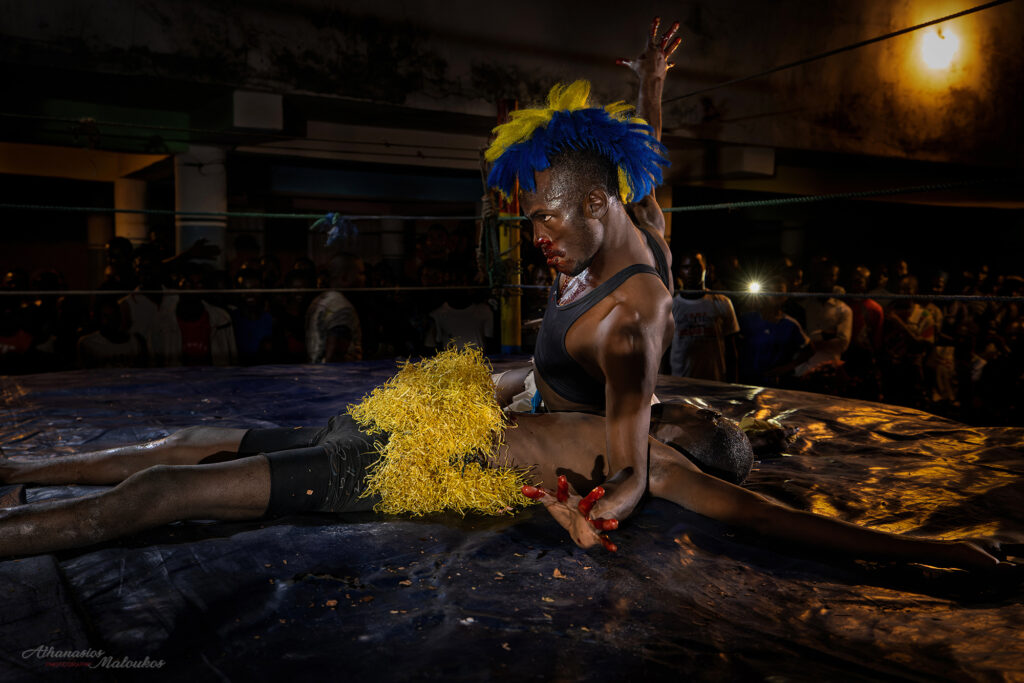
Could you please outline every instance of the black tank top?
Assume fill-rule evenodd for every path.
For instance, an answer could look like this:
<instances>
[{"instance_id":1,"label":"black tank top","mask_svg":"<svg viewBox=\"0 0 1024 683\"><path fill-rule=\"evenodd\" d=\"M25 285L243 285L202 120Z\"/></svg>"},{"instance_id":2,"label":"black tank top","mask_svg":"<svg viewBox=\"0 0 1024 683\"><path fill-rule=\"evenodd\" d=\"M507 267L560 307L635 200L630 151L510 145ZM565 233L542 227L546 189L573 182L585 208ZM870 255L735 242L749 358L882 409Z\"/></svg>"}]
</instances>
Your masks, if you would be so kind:
<instances>
[{"instance_id":1,"label":"black tank top","mask_svg":"<svg viewBox=\"0 0 1024 683\"><path fill-rule=\"evenodd\" d=\"M539 375L555 393L571 402L603 409L605 404L605 383L593 377L569 355L565 343L566 334L577 319L616 289L629 278L638 273L649 273L659 276L668 290L669 284L668 264L664 254L653 235L641 229L657 265L657 269L645 264L633 264L618 272L582 297L563 306L557 304L560 274L551 287L548 303L538 335L534 353L534 365Z\"/></svg>"}]
</instances>

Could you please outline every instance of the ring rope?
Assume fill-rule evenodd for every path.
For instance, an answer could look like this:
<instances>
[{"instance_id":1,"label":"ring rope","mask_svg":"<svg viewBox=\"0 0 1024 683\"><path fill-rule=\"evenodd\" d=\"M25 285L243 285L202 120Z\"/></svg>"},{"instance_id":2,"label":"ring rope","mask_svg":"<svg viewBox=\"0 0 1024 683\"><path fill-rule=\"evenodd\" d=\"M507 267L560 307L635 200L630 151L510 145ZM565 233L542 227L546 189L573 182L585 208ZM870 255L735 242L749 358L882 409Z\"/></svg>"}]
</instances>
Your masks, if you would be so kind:
<instances>
[{"instance_id":1,"label":"ring rope","mask_svg":"<svg viewBox=\"0 0 1024 683\"><path fill-rule=\"evenodd\" d=\"M923 294L873 293L775 292L761 291L757 292L726 290L675 290L681 294L723 294L728 296L753 298L760 297L783 297L799 299L806 298L865 299L902 300L948 302L984 302L1007 303L1024 303L1024 297L1018 296Z\"/></svg>"},{"instance_id":2,"label":"ring rope","mask_svg":"<svg viewBox=\"0 0 1024 683\"><path fill-rule=\"evenodd\" d=\"M123 296L133 294L155 295L210 294L217 295L236 294L272 294L317 293L336 291L345 293L380 292L476 291L501 289L506 290L549 290L551 285L499 284L495 285L421 286L316 288L190 289L134 290L0 290L0 296L18 296L25 297L98 295L103 296ZM690 290L678 289L676 294L720 294L737 298L784 297L797 299L812 298L895 300L931 301L940 302L963 302L1024 303L1023 296L920 294L874 293L777 292L761 291L755 293L744 290Z\"/></svg>"},{"instance_id":3,"label":"ring rope","mask_svg":"<svg viewBox=\"0 0 1024 683\"><path fill-rule=\"evenodd\" d=\"M226 135L242 138L246 137L265 142L269 139L285 141L318 142L336 144L353 144L403 148L413 148L477 152L479 148L444 145L415 144L392 142L385 140L375 141L304 137L274 133L269 133L235 130L195 128L136 122L102 121L87 117L62 117L26 114L11 112L0 112L0 118L7 118L46 122L83 124L81 125L138 128L161 131L209 135ZM169 139L164 141L184 143L196 142L192 140ZM68 129L68 134L85 134L83 130ZM121 137L135 137L145 139L138 136L117 136ZM288 149L276 146L272 149Z\"/></svg>"},{"instance_id":4,"label":"ring rope","mask_svg":"<svg viewBox=\"0 0 1024 683\"><path fill-rule=\"evenodd\" d=\"M299 220L318 220L324 218L325 214L319 213L283 213L227 211L223 212L174 210L170 209L121 209L109 207L90 207L0 203L0 209L25 210L47 210L69 212L87 212L155 215L169 215L201 218L206 217L211 218L218 217L294 219ZM386 219L409 220L479 220L481 216L475 215L344 215L349 220L382 220Z\"/></svg>"},{"instance_id":5,"label":"ring rope","mask_svg":"<svg viewBox=\"0 0 1024 683\"><path fill-rule=\"evenodd\" d=\"M321 293L330 291L343 292L385 292L420 291L489 290L494 288L484 285L454 285L450 286L403 286L381 287L342 287L320 288L258 288L246 289L234 288L212 289L175 289L171 288L158 290L90 290L86 289L72 290L0 290L0 296L31 296L36 297L49 296L80 295L123 296L133 294L156 295L207 294L223 295L227 293L237 293L248 294L253 293L268 294Z\"/></svg>"},{"instance_id":6,"label":"ring rope","mask_svg":"<svg viewBox=\"0 0 1024 683\"><path fill-rule=\"evenodd\" d=\"M989 184L993 185L1018 183L1024 180L1022 174L1003 177L975 179L912 186L783 198L662 208L662 213L673 213L762 207L864 198L876 196L934 191ZM324 214L300 213L244 212L232 211L216 212L163 209L121 209L109 207L93 207L0 203L0 209L21 210L43 210L73 212L115 213L153 215L169 215L200 218L205 217L269 218L276 219L317 220L324 218ZM349 220L483 220L487 215L384 215L355 214L342 216ZM528 219L524 216L513 216L503 215L495 218L501 222L515 222Z\"/></svg>"}]
</instances>

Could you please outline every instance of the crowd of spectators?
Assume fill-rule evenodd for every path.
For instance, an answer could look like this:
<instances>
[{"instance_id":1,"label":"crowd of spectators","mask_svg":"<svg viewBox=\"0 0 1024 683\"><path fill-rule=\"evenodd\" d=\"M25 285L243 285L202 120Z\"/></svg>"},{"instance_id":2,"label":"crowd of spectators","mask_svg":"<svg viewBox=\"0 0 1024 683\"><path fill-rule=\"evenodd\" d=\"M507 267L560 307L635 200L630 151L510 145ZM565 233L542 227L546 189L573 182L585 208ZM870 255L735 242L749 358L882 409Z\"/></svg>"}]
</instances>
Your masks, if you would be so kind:
<instances>
[{"instance_id":1,"label":"crowd of spectators","mask_svg":"<svg viewBox=\"0 0 1024 683\"><path fill-rule=\"evenodd\" d=\"M29 274L15 267L4 274L0 299L0 374L19 374L80 368L340 362L424 355L450 344L472 344L494 351L496 305L481 280L473 250L438 224L420 239L413 256L397 269L384 262L369 266L353 253L334 250L321 265L301 256L283 267L276 257L259 254L258 243L244 235L235 242L229 268L222 270L208 265L220 251L201 241L173 257L155 241L134 246L124 238L114 238L106 244L104 280L92 295L61 295L67 288L62 275L54 269ZM56 292L39 296L31 292Z\"/></svg>"},{"instance_id":2,"label":"crowd of spectators","mask_svg":"<svg viewBox=\"0 0 1024 683\"><path fill-rule=\"evenodd\" d=\"M497 353L498 295L486 288L472 245L436 224L420 238L412 255L400 265L366 264L352 253L336 252L319 266L304 256L283 264L243 238L234 245L234 257L224 271L209 266L212 249L201 241L182 254L171 255L155 241L135 246L120 237L108 242L103 284L92 295L21 295L17 292L59 292L67 288L59 271L24 272L14 268L4 274L0 299L0 375L82 368L337 362L420 356L447 345L473 343ZM700 252L692 251L675 255L676 294L673 309L677 330L662 370L681 376L796 389L909 406L977 424L1024 424L1024 340L1020 302L929 300L929 294L1024 296L1024 277L990 272L985 266L951 276L941 271L914 273L907 263L841 265L823 256L798 265L787 258L756 276L765 294L746 293L752 276L734 259L709 263ZM541 264L527 264L522 301L524 351L529 351L553 274ZM727 290L729 296L704 291Z\"/></svg>"},{"instance_id":3,"label":"crowd of spectators","mask_svg":"<svg viewBox=\"0 0 1024 683\"><path fill-rule=\"evenodd\" d=\"M839 263L822 255L800 265L784 258L757 275L744 269L733 259L722 264L708 263L698 251L677 257L677 291L673 307L676 329L668 370L677 375L809 391L913 407L974 424L1024 424L1024 336L1020 302L985 300L989 297L1024 297L1024 277L993 272L985 265L952 276L939 268L916 274L904 259L891 264L854 264L841 268ZM933 295L973 297L955 301L936 299ZM712 294L703 290L735 292L727 296ZM750 292L752 281L765 293Z\"/></svg>"}]
</instances>

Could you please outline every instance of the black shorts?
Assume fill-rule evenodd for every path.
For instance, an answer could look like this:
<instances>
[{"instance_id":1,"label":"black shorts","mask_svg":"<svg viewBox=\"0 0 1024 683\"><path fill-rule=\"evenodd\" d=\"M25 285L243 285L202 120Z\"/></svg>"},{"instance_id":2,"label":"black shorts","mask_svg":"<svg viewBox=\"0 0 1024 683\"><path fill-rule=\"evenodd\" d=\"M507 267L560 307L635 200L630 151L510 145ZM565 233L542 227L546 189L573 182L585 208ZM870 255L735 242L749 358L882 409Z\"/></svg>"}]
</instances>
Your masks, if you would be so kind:
<instances>
[{"instance_id":1,"label":"black shorts","mask_svg":"<svg viewBox=\"0 0 1024 683\"><path fill-rule=\"evenodd\" d=\"M373 441L386 442L386 435L370 436L361 431L348 414L332 417L325 428L295 428L251 429L243 436L238 452L240 456L264 455L270 464L271 494L265 516L271 517L308 512L325 512L336 513L370 511L379 500L376 496L360 497L365 490L366 469L379 458Z\"/></svg>"}]
</instances>

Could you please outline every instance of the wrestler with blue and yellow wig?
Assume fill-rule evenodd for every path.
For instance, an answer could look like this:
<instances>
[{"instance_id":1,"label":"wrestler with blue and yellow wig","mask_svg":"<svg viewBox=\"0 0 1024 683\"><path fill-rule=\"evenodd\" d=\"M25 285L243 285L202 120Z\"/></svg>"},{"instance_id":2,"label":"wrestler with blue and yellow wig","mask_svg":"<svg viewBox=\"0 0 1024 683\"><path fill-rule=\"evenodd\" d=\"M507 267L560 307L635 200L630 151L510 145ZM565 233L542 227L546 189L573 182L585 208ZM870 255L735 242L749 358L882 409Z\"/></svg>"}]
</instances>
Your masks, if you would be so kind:
<instances>
[{"instance_id":1,"label":"wrestler with blue and yellow wig","mask_svg":"<svg viewBox=\"0 0 1024 683\"><path fill-rule=\"evenodd\" d=\"M619 196L623 202L630 202L651 193L662 181L662 167L668 163L664 156L666 150L643 119L631 117L632 106L620 101L602 107L589 105L590 82L579 80L567 86L556 84L549 93L547 107L517 110L510 113L509 121L494 128L495 138L484 157L493 164L488 179L489 185L498 189L507 200L514 194L517 181L524 191L535 190L534 173L550 168L553 157L568 151L591 151L611 162L617 168Z\"/></svg>"},{"instance_id":2,"label":"wrestler with blue and yellow wig","mask_svg":"<svg viewBox=\"0 0 1024 683\"><path fill-rule=\"evenodd\" d=\"M649 32L647 47L630 66L640 79L639 116L632 116L633 107L619 101L603 107L590 104L590 84L582 80L552 88L545 107L511 112L509 121L494 129L495 137L484 157L493 163L488 182L509 199L518 192L520 211L529 220L532 240L556 276L536 341L531 367L506 372L498 380L499 397L529 397L528 405L553 410L603 410L607 417L605 458L622 482L597 505L601 517L625 519L640 501L647 476L646 437L659 363L673 336L671 258L665 235L665 220L653 194L668 163L660 137L660 98L678 23L659 41L657 19Z\"/></svg>"}]
</instances>

